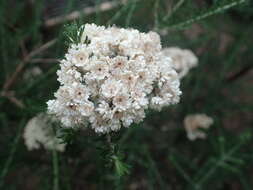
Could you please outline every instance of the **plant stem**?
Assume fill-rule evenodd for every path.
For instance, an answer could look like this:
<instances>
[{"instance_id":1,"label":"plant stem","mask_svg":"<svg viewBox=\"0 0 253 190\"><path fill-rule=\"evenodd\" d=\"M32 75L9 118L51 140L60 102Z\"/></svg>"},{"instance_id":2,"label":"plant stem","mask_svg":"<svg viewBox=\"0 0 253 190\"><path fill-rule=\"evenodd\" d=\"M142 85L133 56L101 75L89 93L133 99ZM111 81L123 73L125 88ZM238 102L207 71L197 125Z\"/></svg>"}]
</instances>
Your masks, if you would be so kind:
<instances>
[{"instance_id":1,"label":"plant stem","mask_svg":"<svg viewBox=\"0 0 253 190\"><path fill-rule=\"evenodd\" d=\"M108 134L106 134L106 139L112 153L114 154L115 152L114 144L112 142L111 136L108 132Z\"/></svg>"},{"instance_id":2,"label":"plant stem","mask_svg":"<svg viewBox=\"0 0 253 190\"><path fill-rule=\"evenodd\" d=\"M53 160L53 169L54 175L53 186L53 190L59 190L59 175L58 160L58 155L55 149L54 148L52 152Z\"/></svg>"},{"instance_id":3,"label":"plant stem","mask_svg":"<svg viewBox=\"0 0 253 190\"><path fill-rule=\"evenodd\" d=\"M19 126L17 134L13 142L13 144L11 148L10 153L7 160L6 161L3 168L1 169L0 180L0 190L3 187L4 183L4 179L7 174L9 170L9 168L13 160L14 154L16 153L17 147L18 146L21 135L22 130L24 125L24 120L22 120L20 126Z\"/></svg>"},{"instance_id":4,"label":"plant stem","mask_svg":"<svg viewBox=\"0 0 253 190\"><path fill-rule=\"evenodd\" d=\"M163 21L165 21L169 19L181 6L181 4L182 6L185 1L186 0L179 0L176 4L172 9L169 13L168 11L168 13L163 19Z\"/></svg>"}]
</instances>

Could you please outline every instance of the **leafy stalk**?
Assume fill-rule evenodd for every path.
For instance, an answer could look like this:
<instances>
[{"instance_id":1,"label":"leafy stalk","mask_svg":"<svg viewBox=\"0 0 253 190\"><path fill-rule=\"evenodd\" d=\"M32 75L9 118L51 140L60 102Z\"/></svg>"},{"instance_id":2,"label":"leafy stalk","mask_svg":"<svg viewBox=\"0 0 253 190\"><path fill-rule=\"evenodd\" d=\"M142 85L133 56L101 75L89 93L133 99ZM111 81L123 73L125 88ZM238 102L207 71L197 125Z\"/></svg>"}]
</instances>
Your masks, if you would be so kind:
<instances>
[{"instance_id":1,"label":"leafy stalk","mask_svg":"<svg viewBox=\"0 0 253 190\"><path fill-rule=\"evenodd\" d=\"M24 120L22 120L18 129L18 131L14 140L8 157L2 169L1 168L0 181L0 190L3 187L4 183L4 179L8 172L11 164L13 160L14 155L16 152L19 142L21 135L22 130L24 125Z\"/></svg>"},{"instance_id":2,"label":"leafy stalk","mask_svg":"<svg viewBox=\"0 0 253 190\"><path fill-rule=\"evenodd\" d=\"M223 12L229 9L238 5L246 2L246 0L232 0L219 5L214 6L208 10L206 11L204 11L184 21L173 24L170 25L170 24L166 26L166 28L171 29L180 29L190 25L201 20L205 19L209 17Z\"/></svg>"}]
</instances>

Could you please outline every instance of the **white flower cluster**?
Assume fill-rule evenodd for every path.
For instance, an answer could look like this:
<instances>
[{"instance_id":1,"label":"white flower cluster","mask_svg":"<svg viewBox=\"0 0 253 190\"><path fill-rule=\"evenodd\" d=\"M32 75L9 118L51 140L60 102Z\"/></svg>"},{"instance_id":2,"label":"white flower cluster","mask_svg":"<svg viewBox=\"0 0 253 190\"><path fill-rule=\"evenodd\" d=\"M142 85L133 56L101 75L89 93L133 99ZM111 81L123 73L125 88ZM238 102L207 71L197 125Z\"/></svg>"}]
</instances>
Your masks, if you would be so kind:
<instances>
[{"instance_id":1,"label":"white flower cluster","mask_svg":"<svg viewBox=\"0 0 253 190\"><path fill-rule=\"evenodd\" d=\"M194 140L198 138L203 139L207 138L206 137L206 133L200 129L208 129L213 123L213 119L205 114L193 114L185 117L184 122L184 126L186 130L188 139L193 141Z\"/></svg>"},{"instance_id":2,"label":"white flower cluster","mask_svg":"<svg viewBox=\"0 0 253 190\"><path fill-rule=\"evenodd\" d=\"M52 127L47 126L51 124L49 123L50 119L48 115L44 113L41 113L29 120L24 130L24 134L23 134L25 142L25 144L29 150L39 149L42 145L45 149L49 150L53 150L54 149L58 151L63 152L65 149L65 145L67 144L60 143L60 139L59 139L54 135Z\"/></svg>"},{"instance_id":3,"label":"white flower cluster","mask_svg":"<svg viewBox=\"0 0 253 190\"><path fill-rule=\"evenodd\" d=\"M198 64L198 59L195 55L191 50L183 49L181 49L177 47L170 47L168 48L164 48L161 52L165 55L163 56L168 56L172 58L173 60L173 67L178 73L180 79L184 77L188 73L190 69L197 66Z\"/></svg>"},{"instance_id":4,"label":"white flower cluster","mask_svg":"<svg viewBox=\"0 0 253 190\"><path fill-rule=\"evenodd\" d=\"M59 118L65 127L72 127L76 125L89 122L96 133L106 133L119 130L122 126L127 127L134 123L142 121L145 116L144 110L150 108L158 110L165 106L178 103L181 92L179 88L180 83L177 72L172 67L172 59L162 54L161 48L160 37L156 32L142 33L134 29L125 29L113 27L96 26L95 24L87 24L83 26L84 31L80 43L71 45L60 65L60 69L57 73L59 81L61 85L55 94L56 99L47 102L49 113L54 114Z\"/></svg>"}]
</instances>

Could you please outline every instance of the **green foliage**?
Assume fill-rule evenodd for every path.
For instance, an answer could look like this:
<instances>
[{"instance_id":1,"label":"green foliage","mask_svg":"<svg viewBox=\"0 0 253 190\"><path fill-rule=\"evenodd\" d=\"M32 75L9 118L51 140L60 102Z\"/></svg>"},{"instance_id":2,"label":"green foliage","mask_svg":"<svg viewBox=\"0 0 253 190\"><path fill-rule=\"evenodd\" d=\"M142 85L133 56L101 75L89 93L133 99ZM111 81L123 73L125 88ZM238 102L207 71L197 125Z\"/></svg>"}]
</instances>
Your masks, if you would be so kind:
<instances>
[{"instance_id":1,"label":"green foliage","mask_svg":"<svg viewBox=\"0 0 253 190\"><path fill-rule=\"evenodd\" d=\"M0 188L2 188L4 184L4 179L7 174L8 171L11 164L12 164L13 158L17 149L17 148L21 135L24 124L24 120L22 120L17 132L15 139L13 140L12 147L11 147L9 155L6 161L2 167L1 167L0 184Z\"/></svg>"},{"instance_id":2,"label":"green foliage","mask_svg":"<svg viewBox=\"0 0 253 190\"><path fill-rule=\"evenodd\" d=\"M66 45L73 44L77 44L81 42L81 38L83 34L84 29L79 23L78 25L76 21L75 23L67 24L63 27L63 34L65 37L65 41ZM89 41L86 37L85 42L85 43L89 43Z\"/></svg>"},{"instance_id":3,"label":"green foliage","mask_svg":"<svg viewBox=\"0 0 253 190\"><path fill-rule=\"evenodd\" d=\"M242 133L234 142L230 144L231 139L226 139L223 137L216 137L209 140L214 141L216 146L212 145L208 147L211 148L209 157L208 154L206 160L201 168L198 168L194 162L189 160L185 161L184 156L177 153L170 153L169 159L174 166L178 173L188 182L186 189L202 189L208 186L211 189L217 187L220 181L225 179L223 178L221 179L217 177L225 173L227 178L230 175L234 175L238 176L243 179L248 178L242 173L241 169L246 166L245 160L243 159L243 155L247 155L248 153L241 152L242 147L248 146L252 138L252 131L247 131L249 132ZM179 163L183 159L184 164L190 165L194 166L190 169L194 171L194 175L189 175L182 163L182 165ZM212 179L212 184L209 183ZM246 186L250 186L249 184Z\"/></svg>"},{"instance_id":4,"label":"green foliage","mask_svg":"<svg viewBox=\"0 0 253 190\"><path fill-rule=\"evenodd\" d=\"M124 3L119 3L110 10L102 11L98 8L105 0L90 0L82 1L73 0L54 5L53 1L49 4L45 1L14 1L1 0L0 5L0 108L0 133L2 133L0 155L0 190L25 189L57 190L86 189L146 189L150 190L163 189L199 189L242 189L249 190L253 188L252 180L253 152L252 126L253 100L252 75L253 49L252 36L253 30L252 21L253 15L252 2L245 0L202 0L198 1L188 0L129 0ZM62 59L67 45L80 42L83 31L82 24L87 22L105 25L113 25L136 28L142 31L155 30L160 33L163 47L170 46L177 46L193 50L199 56L199 66L193 69L181 82L182 95L180 104L165 109L159 112L148 111L147 117L144 122L106 137L100 136L89 130L62 129L57 123L53 125L56 134L63 142L68 144L64 153L50 152L43 149L34 151L27 151L22 138L23 127L28 120L40 112L46 111L46 101L52 98L53 94L59 85L55 73L59 66L56 59ZM192 113L205 113L214 119L214 125L207 131L207 140L188 141L183 126L183 120L185 116ZM80 10L89 5L94 12L89 14L81 13L79 19L50 27L45 27L44 22L50 17L64 18L73 11ZM37 51L40 47L52 39L57 39L57 43L42 51L31 59L21 70L16 79L8 89L4 88L5 84L30 52ZM26 80L22 75L35 66L39 67L44 73L31 80ZM85 43L89 43L90 39L86 38ZM20 106L17 102L22 102L24 106Z\"/></svg>"},{"instance_id":5,"label":"green foliage","mask_svg":"<svg viewBox=\"0 0 253 190\"><path fill-rule=\"evenodd\" d=\"M187 26L199 21L205 19L209 17L223 12L232 7L237 6L246 2L246 0L221 0L219 1L215 1L212 6L211 6L205 10L201 10L194 14L189 18L186 20L181 21L177 21L177 23L166 23L165 21L165 26L169 28L178 29L187 27ZM182 5L184 1L179 1L178 4L176 4L172 12L173 13ZM173 21L173 18L171 18L172 14L167 15L169 16L164 17L164 19L162 20L167 21L170 17Z\"/></svg>"},{"instance_id":6,"label":"green foliage","mask_svg":"<svg viewBox=\"0 0 253 190\"><path fill-rule=\"evenodd\" d=\"M56 134L57 138L59 138L62 142L63 143L69 144L73 143L74 140L76 135L77 135L78 131L77 129L71 128L62 128L59 123L58 126L56 128Z\"/></svg>"},{"instance_id":7,"label":"green foliage","mask_svg":"<svg viewBox=\"0 0 253 190\"><path fill-rule=\"evenodd\" d=\"M129 169L130 167L129 165L123 162L122 162L120 158L116 156L114 156L112 157L115 167L115 171L118 176L121 177L125 175L130 173Z\"/></svg>"}]
</instances>

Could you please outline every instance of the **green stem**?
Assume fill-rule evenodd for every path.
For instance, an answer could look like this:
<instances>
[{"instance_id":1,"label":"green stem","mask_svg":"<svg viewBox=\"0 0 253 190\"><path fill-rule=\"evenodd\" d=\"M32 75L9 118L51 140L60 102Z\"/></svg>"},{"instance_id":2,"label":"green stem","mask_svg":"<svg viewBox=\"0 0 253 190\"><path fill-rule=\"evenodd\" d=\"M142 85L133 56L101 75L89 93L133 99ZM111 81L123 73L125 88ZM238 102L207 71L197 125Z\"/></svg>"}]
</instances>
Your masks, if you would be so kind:
<instances>
[{"instance_id":1,"label":"green stem","mask_svg":"<svg viewBox=\"0 0 253 190\"><path fill-rule=\"evenodd\" d=\"M59 174L58 159L58 155L55 149L54 148L52 152L53 162L53 170L54 174L53 172L54 176L53 185L53 190L59 190Z\"/></svg>"},{"instance_id":2,"label":"green stem","mask_svg":"<svg viewBox=\"0 0 253 190\"><path fill-rule=\"evenodd\" d=\"M20 139L21 134L24 124L24 120L22 120L20 125L16 136L14 140L13 144L11 148L10 153L7 160L6 161L3 168L1 169L0 180L0 188L1 190L4 184L4 179L5 177L8 172L10 165L11 164L15 153L17 149L18 144Z\"/></svg>"},{"instance_id":3,"label":"green stem","mask_svg":"<svg viewBox=\"0 0 253 190\"><path fill-rule=\"evenodd\" d=\"M185 1L186 0L179 0L176 4L172 9L169 13L168 11L168 13L163 19L163 21L165 21L169 19L183 4Z\"/></svg>"},{"instance_id":4,"label":"green stem","mask_svg":"<svg viewBox=\"0 0 253 190\"><path fill-rule=\"evenodd\" d=\"M222 5L219 7L210 8L210 10L193 17L185 21L171 25L170 25L164 28L176 29L179 29L183 27L188 26L194 23L195 22L199 21L216 14L224 12L226 10L238 5L246 2L246 0L235 0L227 4L223 5Z\"/></svg>"},{"instance_id":5,"label":"green stem","mask_svg":"<svg viewBox=\"0 0 253 190\"><path fill-rule=\"evenodd\" d=\"M114 152L115 154L114 149L115 151L114 146L112 142L111 135L109 133L106 135L106 139L112 153L114 154Z\"/></svg>"}]
</instances>

